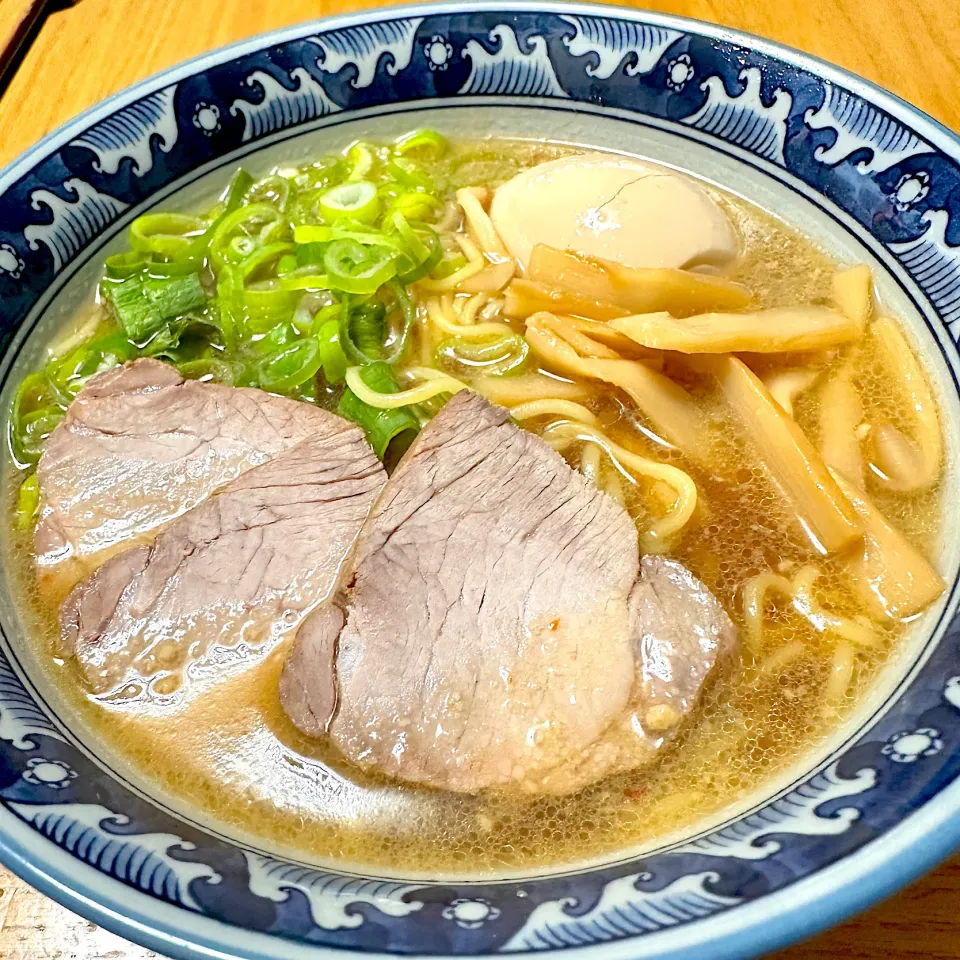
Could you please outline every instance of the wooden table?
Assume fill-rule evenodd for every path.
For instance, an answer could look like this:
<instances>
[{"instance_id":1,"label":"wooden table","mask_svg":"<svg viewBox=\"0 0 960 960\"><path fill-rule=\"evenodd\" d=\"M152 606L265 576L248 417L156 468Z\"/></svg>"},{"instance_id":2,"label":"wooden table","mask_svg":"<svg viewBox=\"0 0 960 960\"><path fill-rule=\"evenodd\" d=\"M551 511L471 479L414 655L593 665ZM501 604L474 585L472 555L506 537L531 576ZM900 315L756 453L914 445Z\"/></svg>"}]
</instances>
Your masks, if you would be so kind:
<instances>
[{"instance_id":1,"label":"wooden table","mask_svg":"<svg viewBox=\"0 0 960 960\"><path fill-rule=\"evenodd\" d=\"M208 49L270 29L350 9L384 5L372 0L84 0L80 4L49 16L0 98L0 164L5 164L46 133L95 102L141 78ZM960 41L959 0L921 0L908 4L895 0L655 0L647 6L744 29L814 53L882 84L955 129L960 129L960 58L954 54ZM826 934L777 955L777 960L960 960L960 856L898 896ZM0 868L0 960L144 960L156 954L129 944L59 907ZM6 33L13 30L36 0L0 0L0 50Z\"/></svg>"}]
</instances>

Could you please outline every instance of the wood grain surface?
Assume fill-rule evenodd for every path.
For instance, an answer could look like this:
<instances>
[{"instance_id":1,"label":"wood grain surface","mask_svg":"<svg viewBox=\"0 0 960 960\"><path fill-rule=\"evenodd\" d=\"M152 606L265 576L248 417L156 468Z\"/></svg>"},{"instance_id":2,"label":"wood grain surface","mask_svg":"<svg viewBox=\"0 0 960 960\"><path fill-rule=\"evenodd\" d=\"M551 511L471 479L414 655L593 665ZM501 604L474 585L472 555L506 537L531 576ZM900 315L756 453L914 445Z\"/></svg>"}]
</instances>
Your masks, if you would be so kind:
<instances>
[{"instance_id":1,"label":"wood grain surface","mask_svg":"<svg viewBox=\"0 0 960 960\"><path fill-rule=\"evenodd\" d=\"M43 0L0 0L0 75L4 74L9 63L32 23L43 7Z\"/></svg>"},{"instance_id":2,"label":"wood grain surface","mask_svg":"<svg viewBox=\"0 0 960 960\"><path fill-rule=\"evenodd\" d=\"M50 15L0 101L0 164L5 164L50 130L108 95L148 75L214 47L280 26L348 10L386 5L378 0L83 0L74 7ZM732 26L780 41L841 65L891 89L955 129L960 129L960 0L825 0L653 0L648 7ZM960 856L889 901L817 938L777 954L778 960L960 960ZM0 960L143 960L157 956L100 929L65 910L0 868ZM0 0L0 50L4 34L30 4L30 0Z\"/></svg>"}]
</instances>

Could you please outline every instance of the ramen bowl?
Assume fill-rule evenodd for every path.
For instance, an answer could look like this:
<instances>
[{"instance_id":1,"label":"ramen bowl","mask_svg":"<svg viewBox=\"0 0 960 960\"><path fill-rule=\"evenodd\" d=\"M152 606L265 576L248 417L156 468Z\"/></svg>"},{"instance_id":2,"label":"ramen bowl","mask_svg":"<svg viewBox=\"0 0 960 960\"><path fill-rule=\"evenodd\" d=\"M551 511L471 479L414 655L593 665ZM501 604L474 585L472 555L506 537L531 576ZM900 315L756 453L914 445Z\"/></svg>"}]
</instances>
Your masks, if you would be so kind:
<instances>
[{"instance_id":1,"label":"ramen bowl","mask_svg":"<svg viewBox=\"0 0 960 960\"><path fill-rule=\"evenodd\" d=\"M19 377L39 356L45 337L87 297L104 257L122 248L121 233L133 218L157 205L185 209L214 192L239 162L255 172L296 163L358 137L383 138L426 125L457 135L496 135L620 150L681 169L749 200L801 229L838 259L871 264L880 297L911 329L940 395L948 450L946 489L952 485L960 425L960 393L954 331L960 329L960 255L953 243L960 182L960 139L915 109L855 76L770 42L680 18L577 3L479 3L403 7L305 24L211 53L144 82L99 105L42 141L0 175L0 291L5 411ZM98 924L172 957L302 960L332 952L450 956L552 951L600 957L746 957L808 935L895 890L952 851L960 834L960 622L957 618L956 506L948 500L937 553L949 590L921 617L855 714L829 741L738 804L685 832L605 859L500 875L368 875L349 864L303 862L156 794L141 771L125 769L65 712L42 676L8 582L0 595L0 859L28 882Z\"/></svg>"}]
</instances>

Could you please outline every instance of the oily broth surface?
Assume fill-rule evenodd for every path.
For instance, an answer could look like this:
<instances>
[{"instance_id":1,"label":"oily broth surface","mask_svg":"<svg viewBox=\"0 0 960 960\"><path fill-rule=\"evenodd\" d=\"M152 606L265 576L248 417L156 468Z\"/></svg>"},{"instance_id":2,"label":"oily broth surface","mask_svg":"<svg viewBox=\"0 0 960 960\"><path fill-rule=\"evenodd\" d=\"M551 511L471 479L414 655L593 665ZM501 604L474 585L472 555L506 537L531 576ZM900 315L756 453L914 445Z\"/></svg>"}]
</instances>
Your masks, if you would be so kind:
<instances>
[{"instance_id":1,"label":"oily broth surface","mask_svg":"<svg viewBox=\"0 0 960 960\"><path fill-rule=\"evenodd\" d=\"M120 764L129 766L159 790L262 845L281 847L302 858L348 863L402 873L472 872L539 867L614 853L665 835L732 804L829 736L866 690L903 631L899 626L880 631L881 647L859 657L850 690L840 709L825 710L821 692L830 669L833 646L783 603L766 621L772 650L792 640L802 640L806 653L778 673L765 673L747 657L738 656L720 668L684 733L651 768L605 781L573 797L535 799L513 796L466 797L398 786L346 767L322 745L301 736L283 715L276 691L286 643L261 660L237 650L224 657L222 680L201 679L192 698L105 704L88 697L74 664L62 661L57 641L57 603L34 590L29 542L22 537L11 560L43 662L60 697L60 714L91 730ZM695 477L705 506L669 555L687 564L716 594L739 625L741 587L746 578L773 568L787 574L809 561L821 568L816 594L825 606L849 617L861 611L837 558L818 559L749 453L733 441L708 473L675 454L671 459ZM805 239L749 205L721 196L744 239L745 254L733 277L751 286L764 306L808 302L827 296L834 265ZM467 145L473 152L467 161L453 159L450 171L456 186L504 180L521 167L567 152L561 148L520 146L477 153L476 145ZM895 496L870 488L877 505L919 547L937 541L939 491ZM663 460L665 454L641 433L612 391L599 386L589 403L615 441ZM880 411L896 424L906 415L867 347L856 368L865 411ZM815 388L801 398L795 416L808 435L816 439L819 414ZM626 505L638 519L645 514L645 492L625 489ZM711 392L692 375L686 385L711 409ZM823 356L824 377L843 358Z\"/></svg>"}]
</instances>

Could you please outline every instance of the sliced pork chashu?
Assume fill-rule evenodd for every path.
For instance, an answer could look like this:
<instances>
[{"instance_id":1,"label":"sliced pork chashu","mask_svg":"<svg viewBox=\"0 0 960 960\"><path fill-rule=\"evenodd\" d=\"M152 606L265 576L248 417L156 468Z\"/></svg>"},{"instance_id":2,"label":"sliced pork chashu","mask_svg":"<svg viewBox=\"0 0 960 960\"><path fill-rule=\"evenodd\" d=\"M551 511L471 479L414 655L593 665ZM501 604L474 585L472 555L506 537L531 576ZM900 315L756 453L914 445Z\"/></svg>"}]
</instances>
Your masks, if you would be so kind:
<instances>
[{"instance_id":1,"label":"sliced pork chashu","mask_svg":"<svg viewBox=\"0 0 960 960\"><path fill-rule=\"evenodd\" d=\"M510 423L507 411L465 391L455 396L421 433L382 492L365 523L336 600L315 611L301 627L281 680L281 697L292 722L311 736L327 735L350 761L409 782L467 793L514 784L531 791L567 792L616 771L646 763L691 709L718 656L735 642L733 626L714 596L681 565L656 558L639 559L635 526L621 506L586 482L540 439Z\"/></svg>"},{"instance_id":2,"label":"sliced pork chashu","mask_svg":"<svg viewBox=\"0 0 960 960\"><path fill-rule=\"evenodd\" d=\"M330 414L311 405L270 395L262 391L184 380L172 365L143 358L93 378L71 404L63 421L51 434L37 468L42 505L34 539L40 582L59 596L112 555L136 542L150 541L160 529L206 499L215 490L324 429Z\"/></svg>"},{"instance_id":3,"label":"sliced pork chashu","mask_svg":"<svg viewBox=\"0 0 960 960\"><path fill-rule=\"evenodd\" d=\"M101 694L132 680L182 672L216 646L228 648L269 646L299 623L312 606L328 596L386 475L359 428L332 414L317 409L308 420L311 436L252 469L165 527L151 544L132 547L110 558L69 594L61 609L61 633L65 648L74 653L91 688ZM253 428L263 429L263 412L250 411Z\"/></svg>"}]
</instances>

